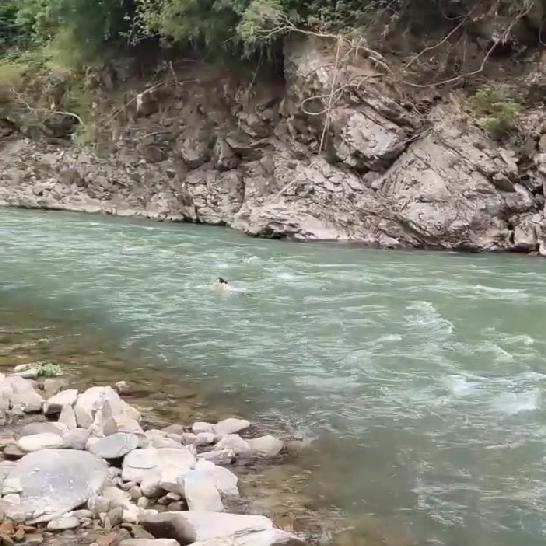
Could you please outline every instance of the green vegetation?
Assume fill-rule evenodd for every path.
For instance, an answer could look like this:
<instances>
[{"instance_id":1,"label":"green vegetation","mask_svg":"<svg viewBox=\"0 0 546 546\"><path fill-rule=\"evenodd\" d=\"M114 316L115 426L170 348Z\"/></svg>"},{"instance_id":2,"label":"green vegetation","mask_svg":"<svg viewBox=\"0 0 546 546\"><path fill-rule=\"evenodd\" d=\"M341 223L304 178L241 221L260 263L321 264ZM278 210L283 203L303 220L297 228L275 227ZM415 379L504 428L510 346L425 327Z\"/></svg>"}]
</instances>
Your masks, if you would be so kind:
<instances>
[{"instance_id":1,"label":"green vegetation","mask_svg":"<svg viewBox=\"0 0 546 546\"><path fill-rule=\"evenodd\" d=\"M269 48L281 34L291 26L313 30L343 32L374 24L386 31L397 27L427 33L437 22L456 21L471 11L488 12L494 0L447 0L443 2L428 0L1 0L0 5L0 48L45 46L57 43L58 48L74 51L78 48L80 57L96 55L104 44L133 44L141 39L152 37L196 47L207 53L224 52L251 55ZM502 0L495 2L497 13L517 14L534 0Z\"/></svg>"},{"instance_id":2,"label":"green vegetation","mask_svg":"<svg viewBox=\"0 0 546 546\"><path fill-rule=\"evenodd\" d=\"M473 98L473 106L478 116L478 122L497 139L502 139L514 132L518 116L522 109L522 107L515 96L506 87L502 86L491 87L487 86L477 91Z\"/></svg>"}]
</instances>

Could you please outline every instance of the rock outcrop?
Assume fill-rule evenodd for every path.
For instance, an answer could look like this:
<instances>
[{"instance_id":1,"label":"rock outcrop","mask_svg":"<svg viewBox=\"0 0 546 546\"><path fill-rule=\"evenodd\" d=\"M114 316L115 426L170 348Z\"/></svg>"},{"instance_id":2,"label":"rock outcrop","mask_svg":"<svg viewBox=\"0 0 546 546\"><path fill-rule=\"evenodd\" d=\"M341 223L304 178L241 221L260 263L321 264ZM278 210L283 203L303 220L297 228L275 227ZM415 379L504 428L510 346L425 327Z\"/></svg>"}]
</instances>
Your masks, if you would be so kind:
<instances>
[{"instance_id":1,"label":"rock outcrop","mask_svg":"<svg viewBox=\"0 0 546 546\"><path fill-rule=\"evenodd\" d=\"M226 225L255 236L301 240L354 240L371 246L520 251L546 253L546 224L544 208L544 187L546 183L546 132L542 99L533 100L539 136L530 158L524 166L513 153L490 138L465 112L457 92L424 109L401 100L398 90L386 82L373 64L362 56L336 73L336 89L346 88L325 111L323 99L333 93L333 48L329 42L310 38L286 41L283 81L259 81L252 86L233 77L212 76L206 66L192 82L141 91L124 111L125 121L111 128L111 135L94 147L25 140L13 135L0 141L0 205L143 216L158 219ZM530 92L543 80L531 77Z\"/></svg>"}]
</instances>

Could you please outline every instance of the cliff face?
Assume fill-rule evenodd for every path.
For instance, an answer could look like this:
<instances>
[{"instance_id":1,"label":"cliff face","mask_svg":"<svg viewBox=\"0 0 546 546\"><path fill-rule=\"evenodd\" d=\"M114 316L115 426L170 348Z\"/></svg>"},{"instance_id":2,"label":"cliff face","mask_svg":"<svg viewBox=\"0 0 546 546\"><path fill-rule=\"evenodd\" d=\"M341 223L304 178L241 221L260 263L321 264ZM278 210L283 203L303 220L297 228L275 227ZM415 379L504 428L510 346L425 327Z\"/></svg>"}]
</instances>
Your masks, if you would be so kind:
<instances>
[{"instance_id":1,"label":"cliff face","mask_svg":"<svg viewBox=\"0 0 546 546\"><path fill-rule=\"evenodd\" d=\"M546 252L546 218L544 207L546 176L546 124L544 114L546 59L544 54L524 77L533 82L528 91L539 95L526 119L534 129L526 161L490 138L466 112L464 96L459 90L440 96L422 94L409 101L396 88L385 83L369 58L359 56L339 68L332 43L307 37L285 43L284 77L274 81L250 81L232 74L220 75L214 67L193 68L191 74L177 73L168 84L152 87L130 79L113 69L108 80L127 89L134 98L126 103L121 116L116 109L108 140L92 146L20 138L16 132L0 140L0 205L107 213L226 225L253 235L279 238L349 240L384 247L405 247ZM324 104L331 105L326 116Z\"/></svg>"}]
</instances>

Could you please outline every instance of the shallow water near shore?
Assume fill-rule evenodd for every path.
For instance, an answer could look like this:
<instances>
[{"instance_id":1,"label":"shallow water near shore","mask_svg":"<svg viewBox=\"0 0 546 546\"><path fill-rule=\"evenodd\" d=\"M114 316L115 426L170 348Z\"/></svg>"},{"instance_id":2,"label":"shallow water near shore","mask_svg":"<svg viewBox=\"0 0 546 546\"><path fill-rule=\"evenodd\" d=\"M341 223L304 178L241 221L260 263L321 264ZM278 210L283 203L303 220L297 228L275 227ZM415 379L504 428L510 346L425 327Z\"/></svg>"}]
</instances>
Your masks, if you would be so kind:
<instances>
[{"instance_id":1,"label":"shallow water near shore","mask_svg":"<svg viewBox=\"0 0 546 546\"><path fill-rule=\"evenodd\" d=\"M332 527L349 525L353 528L332 538L340 545L382 545L503 546L544 544L546 497L546 413L543 400L546 381L546 261L519 256L376 251L330 244L301 245L251 239L225 229L49 212L0 210L0 367L36 359L58 361L84 380L126 379L136 386L135 399L161 417L183 420L239 413L257 421L264 430L279 429L314 442L305 456L279 468L264 469L258 476L267 484L285 482L277 494L254 494L256 510L267 504L288 525L316 526L318 517L335 520L332 525L325 521L325 542ZM217 276L228 278L237 290L221 294L210 288ZM245 486L250 493L257 487L250 477ZM347 521L338 523L338 509L347 515ZM290 497L283 508L282 492Z\"/></svg>"}]
</instances>

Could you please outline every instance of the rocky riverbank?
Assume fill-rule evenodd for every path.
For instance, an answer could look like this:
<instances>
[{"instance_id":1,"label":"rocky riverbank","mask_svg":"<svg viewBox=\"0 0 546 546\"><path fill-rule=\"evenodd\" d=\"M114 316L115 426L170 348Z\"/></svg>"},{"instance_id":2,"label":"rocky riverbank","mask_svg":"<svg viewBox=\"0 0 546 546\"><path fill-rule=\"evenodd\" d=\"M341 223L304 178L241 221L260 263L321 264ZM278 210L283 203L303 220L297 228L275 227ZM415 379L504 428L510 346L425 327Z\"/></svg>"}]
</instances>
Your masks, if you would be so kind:
<instances>
[{"instance_id":1,"label":"rocky riverbank","mask_svg":"<svg viewBox=\"0 0 546 546\"><path fill-rule=\"evenodd\" d=\"M305 538L277 528L269 518L260 515L242 514L237 475L227 467L250 466L258 459L274 461L288 447L285 442L270 435L256 437L255 430L247 420L231 417L215 423L171 424L160 429L147 426L139 411L122 399L130 387L123 381L114 386L92 386L82 391L68 386L67 380L58 378L40 379L39 375L57 373L57 368L36 365L18 368L12 373L0 376L1 445L0 480L1 543L115 546L168 546L195 544L201 546L273 546L306 544Z\"/></svg>"},{"instance_id":2,"label":"rocky riverbank","mask_svg":"<svg viewBox=\"0 0 546 546\"><path fill-rule=\"evenodd\" d=\"M384 78L371 57L346 54L343 66L337 66L334 43L309 37L285 40L283 74L268 78L244 75L229 67L199 63L153 62L144 69L137 58L111 58L104 66L88 70L85 86L96 96L92 123L82 131L94 131L96 142L84 145L74 143L74 118L56 115L40 126L27 110L8 109L4 116L9 122L0 132L0 205L141 216L159 219L225 225L256 236L302 240L342 240L389 248L426 248L525 252L546 254L544 195L546 176L546 129L544 125L545 53L530 47L524 63L492 58L487 66L493 76L502 74L503 84L516 86L525 109L516 144L495 140L480 124L466 90L403 86ZM334 93L335 97L324 120L324 101ZM389 59L394 71L401 59Z\"/></svg>"}]
</instances>

